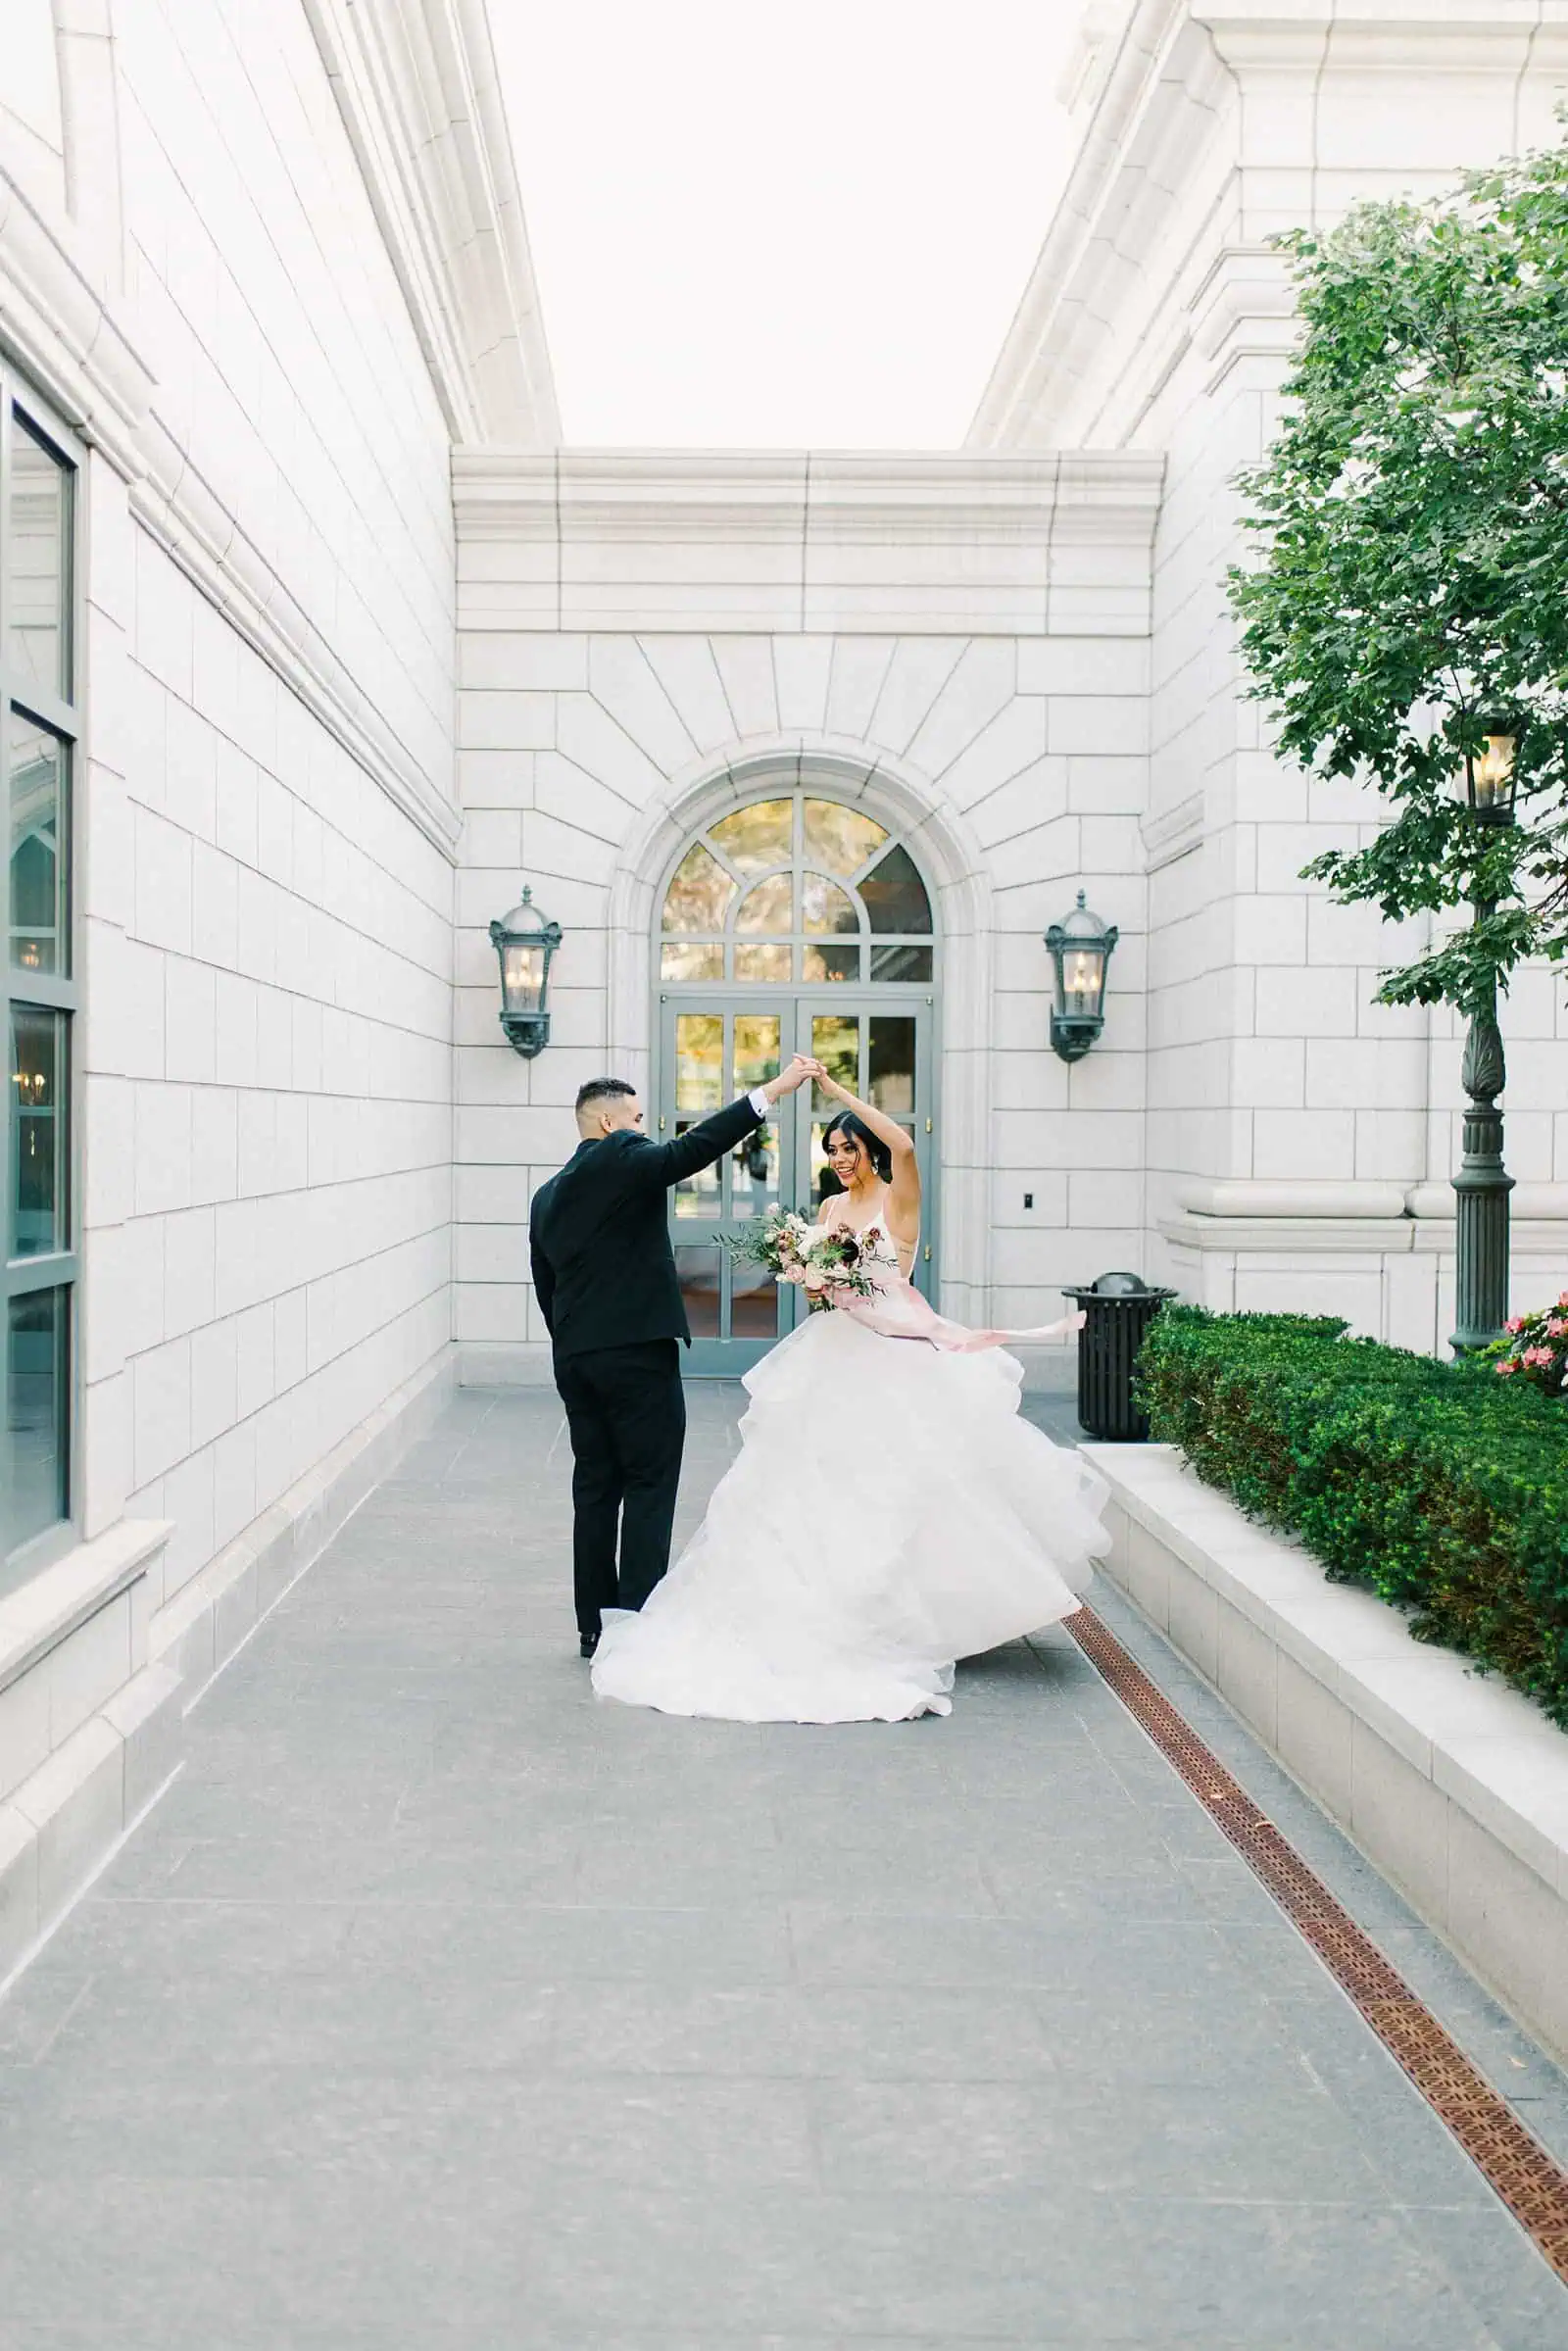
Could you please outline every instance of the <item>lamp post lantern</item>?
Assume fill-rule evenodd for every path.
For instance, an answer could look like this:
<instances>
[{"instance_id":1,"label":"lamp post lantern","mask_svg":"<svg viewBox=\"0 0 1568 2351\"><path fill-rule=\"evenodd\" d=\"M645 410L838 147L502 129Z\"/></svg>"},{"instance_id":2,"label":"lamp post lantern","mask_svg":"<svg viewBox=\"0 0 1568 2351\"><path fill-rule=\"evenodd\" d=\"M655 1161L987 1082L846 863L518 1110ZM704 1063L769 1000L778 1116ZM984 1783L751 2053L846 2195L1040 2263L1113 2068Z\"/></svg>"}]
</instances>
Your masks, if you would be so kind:
<instances>
[{"instance_id":1,"label":"lamp post lantern","mask_svg":"<svg viewBox=\"0 0 1568 2351\"><path fill-rule=\"evenodd\" d=\"M1489 983L1485 999L1471 1012L1460 1078L1469 1100L1463 1119L1461 1164L1452 1181L1456 1197L1456 1325L1449 1343L1456 1356L1486 1347L1500 1335L1508 1313L1509 1262L1509 1196L1515 1184L1502 1162L1503 1117L1495 1102L1506 1083L1506 1063L1496 1013L1495 983ZM1510 825L1515 819L1517 730L1511 719L1497 715L1482 720L1482 749L1466 749L1463 781L1466 801L1473 822L1488 826ZM1479 897L1474 902L1475 920L1485 920L1494 910L1494 901Z\"/></svg>"},{"instance_id":2,"label":"lamp post lantern","mask_svg":"<svg viewBox=\"0 0 1568 2351\"><path fill-rule=\"evenodd\" d=\"M1060 1058L1070 1063L1084 1056L1102 1032L1108 961L1120 935L1116 926L1108 926L1087 907L1085 893L1079 890L1075 908L1064 923L1052 925L1045 938L1054 965L1054 1000L1051 1017L1051 1044Z\"/></svg>"},{"instance_id":3,"label":"lamp post lantern","mask_svg":"<svg viewBox=\"0 0 1568 2351\"><path fill-rule=\"evenodd\" d=\"M550 1024L547 997L551 960L564 936L560 923L546 916L532 902L531 887L524 887L520 903L502 919L490 922L489 936L499 957L502 1001L500 1023L513 1050L525 1058L535 1057L548 1043Z\"/></svg>"}]
</instances>

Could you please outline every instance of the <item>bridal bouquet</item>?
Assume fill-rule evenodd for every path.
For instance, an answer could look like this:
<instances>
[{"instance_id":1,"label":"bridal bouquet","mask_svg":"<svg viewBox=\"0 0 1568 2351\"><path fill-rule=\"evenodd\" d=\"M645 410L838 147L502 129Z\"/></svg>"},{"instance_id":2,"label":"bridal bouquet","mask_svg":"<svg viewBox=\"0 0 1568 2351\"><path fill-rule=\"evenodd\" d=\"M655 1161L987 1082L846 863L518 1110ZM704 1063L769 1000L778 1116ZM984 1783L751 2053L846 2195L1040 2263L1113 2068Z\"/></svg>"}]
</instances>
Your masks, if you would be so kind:
<instances>
[{"instance_id":1,"label":"bridal bouquet","mask_svg":"<svg viewBox=\"0 0 1568 2351\"><path fill-rule=\"evenodd\" d=\"M835 1290L869 1298L877 1295L876 1286L863 1268L861 1241L851 1231L812 1224L796 1212L778 1209L727 1242L734 1264L760 1264L773 1272L777 1280L806 1288L812 1310L830 1306Z\"/></svg>"}]
</instances>

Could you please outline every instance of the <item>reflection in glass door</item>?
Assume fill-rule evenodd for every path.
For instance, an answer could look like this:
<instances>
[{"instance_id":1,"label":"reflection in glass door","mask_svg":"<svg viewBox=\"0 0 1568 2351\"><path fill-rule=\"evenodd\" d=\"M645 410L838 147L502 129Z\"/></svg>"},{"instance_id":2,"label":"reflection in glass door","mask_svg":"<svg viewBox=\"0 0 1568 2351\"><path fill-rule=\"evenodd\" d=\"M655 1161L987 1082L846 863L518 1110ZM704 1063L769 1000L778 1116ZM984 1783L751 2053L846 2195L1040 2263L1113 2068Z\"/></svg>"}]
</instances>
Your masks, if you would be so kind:
<instances>
[{"instance_id":1,"label":"reflection in glass door","mask_svg":"<svg viewBox=\"0 0 1568 2351\"><path fill-rule=\"evenodd\" d=\"M796 1051L812 1054L844 1085L909 1128L918 1153L927 1209L915 1279L929 1288L932 1212L931 1003L905 993L885 999L835 989L830 1004L822 996L671 994L662 1000L657 1132L667 1140L773 1076ZM812 1217L835 1185L822 1146L823 1132L838 1106L815 1086L780 1102L773 1118L717 1164L683 1181L671 1194L671 1239L694 1344L687 1367L692 1373L735 1377L761 1356L805 1310L803 1298L760 1268L732 1264L726 1243L781 1202Z\"/></svg>"}]
</instances>

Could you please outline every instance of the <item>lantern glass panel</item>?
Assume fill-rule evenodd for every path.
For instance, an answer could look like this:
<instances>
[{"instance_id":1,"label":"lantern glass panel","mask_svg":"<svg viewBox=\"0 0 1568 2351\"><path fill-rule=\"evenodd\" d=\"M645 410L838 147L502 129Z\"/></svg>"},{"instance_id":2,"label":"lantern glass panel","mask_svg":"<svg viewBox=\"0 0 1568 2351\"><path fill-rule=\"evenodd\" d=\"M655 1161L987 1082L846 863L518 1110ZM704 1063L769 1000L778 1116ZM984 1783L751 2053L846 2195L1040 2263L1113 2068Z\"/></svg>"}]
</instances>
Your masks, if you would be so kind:
<instances>
[{"instance_id":1,"label":"lantern glass panel","mask_svg":"<svg viewBox=\"0 0 1568 2351\"><path fill-rule=\"evenodd\" d=\"M1516 739L1512 734L1498 731L1487 734L1485 747L1473 763L1475 805L1479 810L1490 813L1508 806L1512 799Z\"/></svg>"},{"instance_id":2,"label":"lantern glass panel","mask_svg":"<svg viewBox=\"0 0 1568 2351\"><path fill-rule=\"evenodd\" d=\"M1104 956L1101 949L1069 944L1063 954L1058 988L1061 1011L1066 1015L1097 1017L1101 1011L1104 981Z\"/></svg>"},{"instance_id":3,"label":"lantern glass panel","mask_svg":"<svg viewBox=\"0 0 1568 2351\"><path fill-rule=\"evenodd\" d=\"M545 951L541 942L508 941L503 948L503 989L508 1010L532 1010L538 1007L543 993L545 969Z\"/></svg>"}]
</instances>

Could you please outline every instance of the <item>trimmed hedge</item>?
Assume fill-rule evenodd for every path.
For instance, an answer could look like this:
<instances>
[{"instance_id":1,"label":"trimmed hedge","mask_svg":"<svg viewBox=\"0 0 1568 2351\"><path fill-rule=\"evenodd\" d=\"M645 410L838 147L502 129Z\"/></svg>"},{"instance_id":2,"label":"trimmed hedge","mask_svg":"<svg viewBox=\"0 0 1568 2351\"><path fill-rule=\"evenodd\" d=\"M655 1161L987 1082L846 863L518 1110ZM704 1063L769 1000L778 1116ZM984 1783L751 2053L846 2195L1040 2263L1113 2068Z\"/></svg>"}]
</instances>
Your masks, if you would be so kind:
<instances>
[{"instance_id":1,"label":"trimmed hedge","mask_svg":"<svg viewBox=\"0 0 1568 2351\"><path fill-rule=\"evenodd\" d=\"M1410 1630L1419 1639L1459 1648L1538 1700L1549 1718L1568 1729L1568 1420L1561 1402L1496 1378L1491 1362L1449 1364L1345 1335L1341 1320L1298 1316L1220 1315L1171 1304L1153 1322L1139 1357L1139 1387L1154 1438L1177 1445L1200 1478L1227 1491L1248 1514L1298 1535L1334 1580L1361 1584L1411 1614Z\"/></svg>"}]
</instances>

